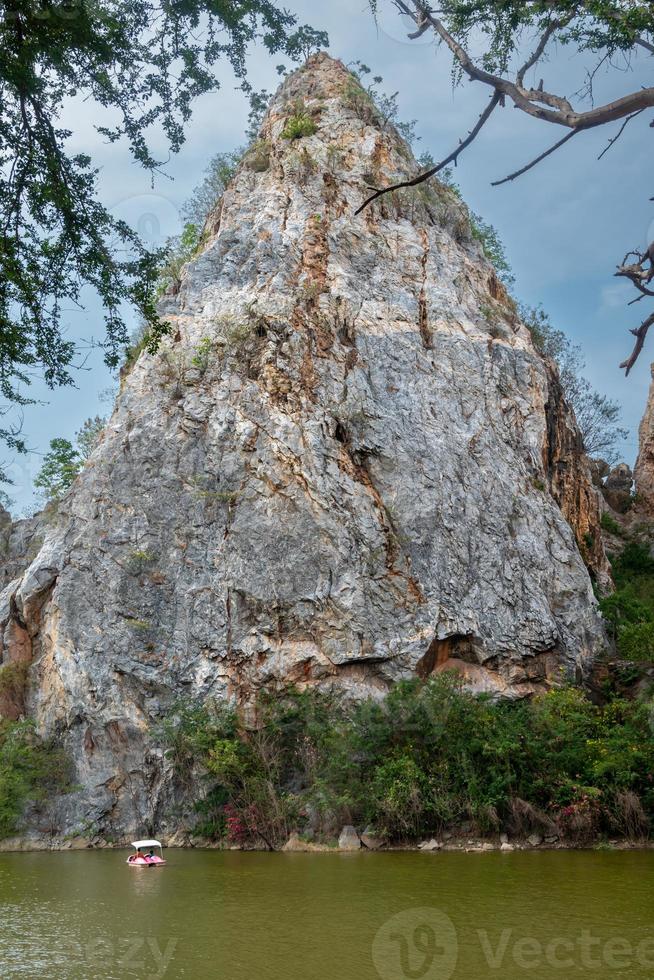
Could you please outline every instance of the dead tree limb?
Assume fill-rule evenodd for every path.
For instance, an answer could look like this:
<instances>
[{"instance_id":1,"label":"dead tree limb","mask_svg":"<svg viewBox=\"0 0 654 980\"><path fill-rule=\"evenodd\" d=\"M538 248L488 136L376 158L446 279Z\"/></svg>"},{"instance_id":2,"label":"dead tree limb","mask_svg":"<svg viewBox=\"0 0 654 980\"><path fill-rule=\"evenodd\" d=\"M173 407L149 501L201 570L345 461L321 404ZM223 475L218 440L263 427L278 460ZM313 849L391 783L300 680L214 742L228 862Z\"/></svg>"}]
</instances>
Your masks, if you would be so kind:
<instances>
[{"instance_id":1,"label":"dead tree limb","mask_svg":"<svg viewBox=\"0 0 654 980\"><path fill-rule=\"evenodd\" d=\"M410 180L404 181L379 189L375 189L375 193L370 196L356 211L356 215L362 212L368 205L381 196L393 191L408 187L416 186L434 176L450 163L455 162L460 154L475 138L493 111L499 103L500 97L498 93L494 93L488 105L479 118L477 123L468 135L450 155L430 169Z\"/></svg>"},{"instance_id":2,"label":"dead tree limb","mask_svg":"<svg viewBox=\"0 0 654 980\"><path fill-rule=\"evenodd\" d=\"M632 352L629 358L620 364L620 368L625 368L625 375L628 376L630 371L642 350L648 330L654 323L654 313L643 322L639 328L629 331L637 338Z\"/></svg>"},{"instance_id":3,"label":"dead tree limb","mask_svg":"<svg viewBox=\"0 0 654 980\"><path fill-rule=\"evenodd\" d=\"M535 166L548 156L554 152L578 133L578 130L573 130L568 133L560 140L529 163L520 169L509 175L497 181L491 182L491 186L499 186L505 183L512 181L522 175Z\"/></svg>"},{"instance_id":4,"label":"dead tree limb","mask_svg":"<svg viewBox=\"0 0 654 980\"><path fill-rule=\"evenodd\" d=\"M618 132L615 137L609 138L608 144L596 159L601 160L608 151L619 139L623 133L630 121L642 113L645 109L640 109L628 116L623 122Z\"/></svg>"}]
</instances>

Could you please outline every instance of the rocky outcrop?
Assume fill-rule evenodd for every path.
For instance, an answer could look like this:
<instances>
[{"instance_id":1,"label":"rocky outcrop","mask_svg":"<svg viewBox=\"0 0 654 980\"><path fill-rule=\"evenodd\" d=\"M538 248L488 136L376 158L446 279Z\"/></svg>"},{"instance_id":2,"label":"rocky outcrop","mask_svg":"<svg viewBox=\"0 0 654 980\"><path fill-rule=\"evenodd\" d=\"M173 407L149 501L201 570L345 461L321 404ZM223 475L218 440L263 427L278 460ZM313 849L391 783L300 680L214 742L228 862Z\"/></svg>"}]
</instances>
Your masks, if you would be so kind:
<instances>
[{"instance_id":1,"label":"rocky outcrop","mask_svg":"<svg viewBox=\"0 0 654 980\"><path fill-rule=\"evenodd\" d=\"M590 462L583 451L583 441L572 410L565 400L556 369L552 363L546 362L548 376L548 399L545 405L547 435L543 448L543 465L548 477L549 488L574 532L577 544L600 589L604 591L611 589L610 567L605 554L600 527L601 497L594 483Z\"/></svg>"},{"instance_id":2,"label":"rocky outcrop","mask_svg":"<svg viewBox=\"0 0 654 980\"><path fill-rule=\"evenodd\" d=\"M156 738L156 727L179 699L231 699L246 708L259 688L291 683L334 687L347 696L382 695L395 680L452 668L478 689L521 697L564 675L581 678L604 639L583 551L599 577L605 569L593 493L580 452L579 434L551 367L542 360L471 232L466 211L451 190L439 184L388 196L355 218L365 187L417 172L409 148L357 93L343 65L320 54L283 83L259 135L207 225L205 243L161 308L173 329L155 357L144 351L126 377L103 438L49 525L34 559L7 584L2 597L3 660L28 636L31 654L25 705L42 732L61 735L76 760L78 791L62 803L62 830L92 825L104 833L174 829L180 819L171 815L189 789L177 787ZM290 139L299 116L305 137Z\"/></svg>"},{"instance_id":3,"label":"rocky outcrop","mask_svg":"<svg viewBox=\"0 0 654 980\"><path fill-rule=\"evenodd\" d=\"M634 470L635 486L640 508L650 514L654 514L654 363L651 367L652 378L645 411L639 427L639 451Z\"/></svg>"}]
</instances>

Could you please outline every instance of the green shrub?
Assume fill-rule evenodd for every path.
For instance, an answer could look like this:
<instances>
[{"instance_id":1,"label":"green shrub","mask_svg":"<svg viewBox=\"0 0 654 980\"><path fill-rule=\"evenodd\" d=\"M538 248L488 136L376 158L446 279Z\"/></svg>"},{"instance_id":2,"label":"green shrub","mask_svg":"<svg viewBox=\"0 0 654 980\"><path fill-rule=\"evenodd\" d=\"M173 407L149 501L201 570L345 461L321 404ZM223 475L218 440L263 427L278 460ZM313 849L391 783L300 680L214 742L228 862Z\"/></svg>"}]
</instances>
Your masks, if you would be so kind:
<instances>
[{"instance_id":1,"label":"green shrub","mask_svg":"<svg viewBox=\"0 0 654 980\"><path fill-rule=\"evenodd\" d=\"M205 790L196 803L200 831L231 841L279 847L293 829L325 839L336 834L344 823L374 827L391 840L411 840L471 820L480 833L505 828L521 830L555 828L572 840L586 840L599 832L641 826L654 816L654 791L648 776L654 765L654 738L649 719L649 705L616 700L603 707L594 706L579 689L563 688L524 702L495 701L466 692L452 675L444 674L433 679L398 683L384 699L345 705L323 693L291 690L260 696L247 726L229 709L210 706L181 708L164 725L160 737L179 780L190 787L189 773L203 773Z\"/></svg>"},{"instance_id":2,"label":"green shrub","mask_svg":"<svg viewBox=\"0 0 654 980\"><path fill-rule=\"evenodd\" d=\"M140 574L148 567L156 561L157 557L156 553L148 549L134 549L129 554L127 562L127 567L131 574L136 575Z\"/></svg>"},{"instance_id":3,"label":"green shrub","mask_svg":"<svg viewBox=\"0 0 654 980\"><path fill-rule=\"evenodd\" d=\"M0 839L9 836L18 830L21 817L27 804L31 803L38 807L47 803L53 797L71 790L71 763L65 752L54 741L44 741L39 738L30 722L16 722L0 721Z\"/></svg>"},{"instance_id":4,"label":"green shrub","mask_svg":"<svg viewBox=\"0 0 654 980\"><path fill-rule=\"evenodd\" d=\"M600 607L610 635L616 646L617 652L622 658L636 661L654 660L654 560L646 543L636 540L629 540L620 555L612 559L612 573L616 588L615 592L600 600Z\"/></svg>"},{"instance_id":5,"label":"green shrub","mask_svg":"<svg viewBox=\"0 0 654 980\"><path fill-rule=\"evenodd\" d=\"M34 480L34 486L48 501L58 501L72 485L83 465L83 460L79 452L67 438L55 438L50 441L50 451L45 454L41 468Z\"/></svg>"},{"instance_id":6,"label":"green shrub","mask_svg":"<svg viewBox=\"0 0 654 980\"><path fill-rule=\"evenodd\" d=\"M210 358L213 348L213 343L210 337L204 337L200 342L194 354L191 359L191 365L202 373L206 372L208 367Z\"/></svg>"},{"instance_id":7,"label":"green shrub","mask_svg":"<svg viewBox=\"0 0 654 980\"><path fill-rule=\"evenodd\" d=\"M169 288L178 289L181 283L181 276L183 268L197 253L202 243L200 226L194 222L188 221L184 226L181 234L168 240L164 261L159 271L159 278L156 289L157 296L163 295Z\"/></svg>"},{"instance_id":8,"label":"green shrub","mask_svg":"<svg viewBox=\"0 0 654 980\"><path fill-rule=\"evenodd\" d=\"M601 528L609 533L620 536L623 532L621 527L613 517L607 512L601 514L600 522Z\"/></svg>"},{"instance_id":9,"label":"green shrub","mask_svg":"<svg viewBox=\"0 0 654 980\"><path fill-rule=\"evenodd\" d=\"M629 622L624 624L619 631L619 652L624 659L636 661L642 660L647 661L654 661L654 622L653 621Z\"/></svg>"},{"instance_id":10,"label":"green shrub","mask_svg":"<svg viewBox=\"0 0 654 980\"><path fill-rule=\"evenodd\" d=\"M316 124L306 112L301 111L294 114L288 118L281 134L282 138L291 141L296 140L313 135L317 129Z\"/></svg>"}]
</instances>

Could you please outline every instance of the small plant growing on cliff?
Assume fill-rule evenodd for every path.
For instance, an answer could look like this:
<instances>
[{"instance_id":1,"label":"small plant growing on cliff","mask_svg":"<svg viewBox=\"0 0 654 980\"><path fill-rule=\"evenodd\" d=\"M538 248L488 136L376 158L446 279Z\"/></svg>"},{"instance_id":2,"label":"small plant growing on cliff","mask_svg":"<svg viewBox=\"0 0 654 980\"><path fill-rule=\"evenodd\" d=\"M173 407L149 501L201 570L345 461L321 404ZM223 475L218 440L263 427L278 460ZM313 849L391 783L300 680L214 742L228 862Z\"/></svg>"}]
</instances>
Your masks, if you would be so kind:
<instances>
[{"instance_id":1,"label":"small plant growing on cliff","mask_svg":"<svg viewBox=\"0 0 654 980\"><path fill-rule=\"evenodd\" d=\"M183 267L193 258L201 244L201 229L197 223L189 221L184 226L181 235L173 237L168 240L165 259L159 271L159 278L157 286L157 295L160 296L169 290L176 292L181 284L181 276Z\"/></svg>"},{"instance_id":2,"label":"small plant growing on cliff","mask_svg":"<svg viewBox=\"0 0 654 980\"><path fill-rule=\"evenodd\" d=\"M83 424L81 429L76 433L76 443L81 457L85 462L89 457L102 437L106 424L106 418L101 417L96 415L95 417L86 419Z\"/></svg>"},{"instance_id":3,"label":"small plant growing on cliff","mask_svg":"<svg viewBox=\"0 0 654 980\"><path fill-rule=\"evenodd\" d=\"M287 120L281 134L282 138L291 141L297 140L313 135L317 130L315 122L302 106L296 105L294 113Z\"/></svg>"},{"instance_id":4,"label":"small plant growing on cliff","mask_svg":"<svg viewBox=\"0 0 654 980\"><path fill-rule=\"evenodd\" d=\"M134 549L128 556L127 566L131 574L137 575L140 574L155 562L157 557L155 553L149 549Z\"/></svg>"},{"instance_id":5,"label":"small plant growing on cliff","mask_svg":"<svg viewBox=\"0 0 654 980\"><path fill-rule=\"evenodd\" d=\"M294 153L289 161L289 170L293 172L296 178L301 185L305 184L310 176L317 171L318 166L316 161L304 146L296 153Z\"/></svg>"},{"instance_id":6,"label":"small plant growing on cliff","mask_svg":"<svg viewBox=\"0 0 654 980\"><path fill-rule=\"evenodd\" d=\"M200 342L191 360L191 365L202 373L206 372L208 367L210 358L213 348L213 343L210 337L204 337Z\"/></svg>"},{"instance_id":7,"label":"small plant growing on cliff","mask_svg":"<svg viewBox=\"0 0 654 980\"><path fill-rule=\"evenodd\" d=\"M398 101L399 91L388 95L378 87L384 82L381 75L372 76L369 86L364 86L362 78L371 74L371 69L361 61L355 61L348 66L352 74L346 83L343 95L345 102L362 122L378 126L385 130L391 123L407 143L412 144L417 140L415 132L416 120L404 121L399 120L399 105Z\"/></svg>"},{"instance_id":8,"label":"small plant growing on cliff","mask_svg":"<svg viewBox=\"0 0 654 980\"><path fill-rule=\"evenodd\" d=\"M152 625L149 621L140 619L133 617L127 617L125 620L126 624L131 628L140 631L147 631L151 629Z\"/></svg>"},{"instance_id":9,"label":"small plant growing on cliff","mask_svg":"<svg viewBox=\"0 0 654 980\"><path fill-rule=\"evenodd\" d=\"M183 206L181 211L182 217L186 221L185 229L191 225L195 230L202 229L207 218L231 181L244 154L244 149L238 148L232 151L218 153L210 161L206 168L203 179L195 188L190 197Z\"/></svg>"},{"instance_id":10,"label":"small plant growing on cliff","mask_svg":"<svg viewBox=\"0 0 654 980\"><path fill-rule=\"evenodd\" d=\"M621 526L618 523L607 511L601 514L600 522L601 528L609 533L620 537L623 533Z\"/></svg>"}]
</instances>

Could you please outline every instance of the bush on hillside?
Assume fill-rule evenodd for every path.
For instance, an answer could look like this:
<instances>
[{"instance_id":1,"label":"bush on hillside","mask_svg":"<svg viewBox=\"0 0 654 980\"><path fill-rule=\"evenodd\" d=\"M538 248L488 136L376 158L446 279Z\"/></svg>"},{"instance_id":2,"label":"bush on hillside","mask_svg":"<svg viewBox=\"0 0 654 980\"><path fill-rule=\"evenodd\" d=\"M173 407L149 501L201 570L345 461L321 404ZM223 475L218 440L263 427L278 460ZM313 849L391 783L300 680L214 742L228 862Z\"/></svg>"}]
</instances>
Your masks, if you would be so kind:
<instances>
[{"instance_id":1,"label":"bush on hillside","mask_svg":"<svg viewBox=\"0 0 654 980\"><path fill-rule=\"evenodd\" d=\"M226 707L180 708L159 735L181 780L192 770L204 774L206 791L197 806L203 830L231 842L280 847L293 829L332 838L345 823L372 827L392 841L413 840L471 820L480 833L504 828L525 831L553 828L570 840L586 840L599 832L626 833L626 826L644 826L654 815L654 789L648 776L654 765L654 741L648 705L616 699L603 708L592 704L579 689L562 688L525 702L495 701L466 692L452 675L444 674L424 682L416 680L397 684L384 700L345 705L320 692L291 690L277 696L261 695L256 704L256 725L247 726Z\"/></svg>"}]
</instances>

